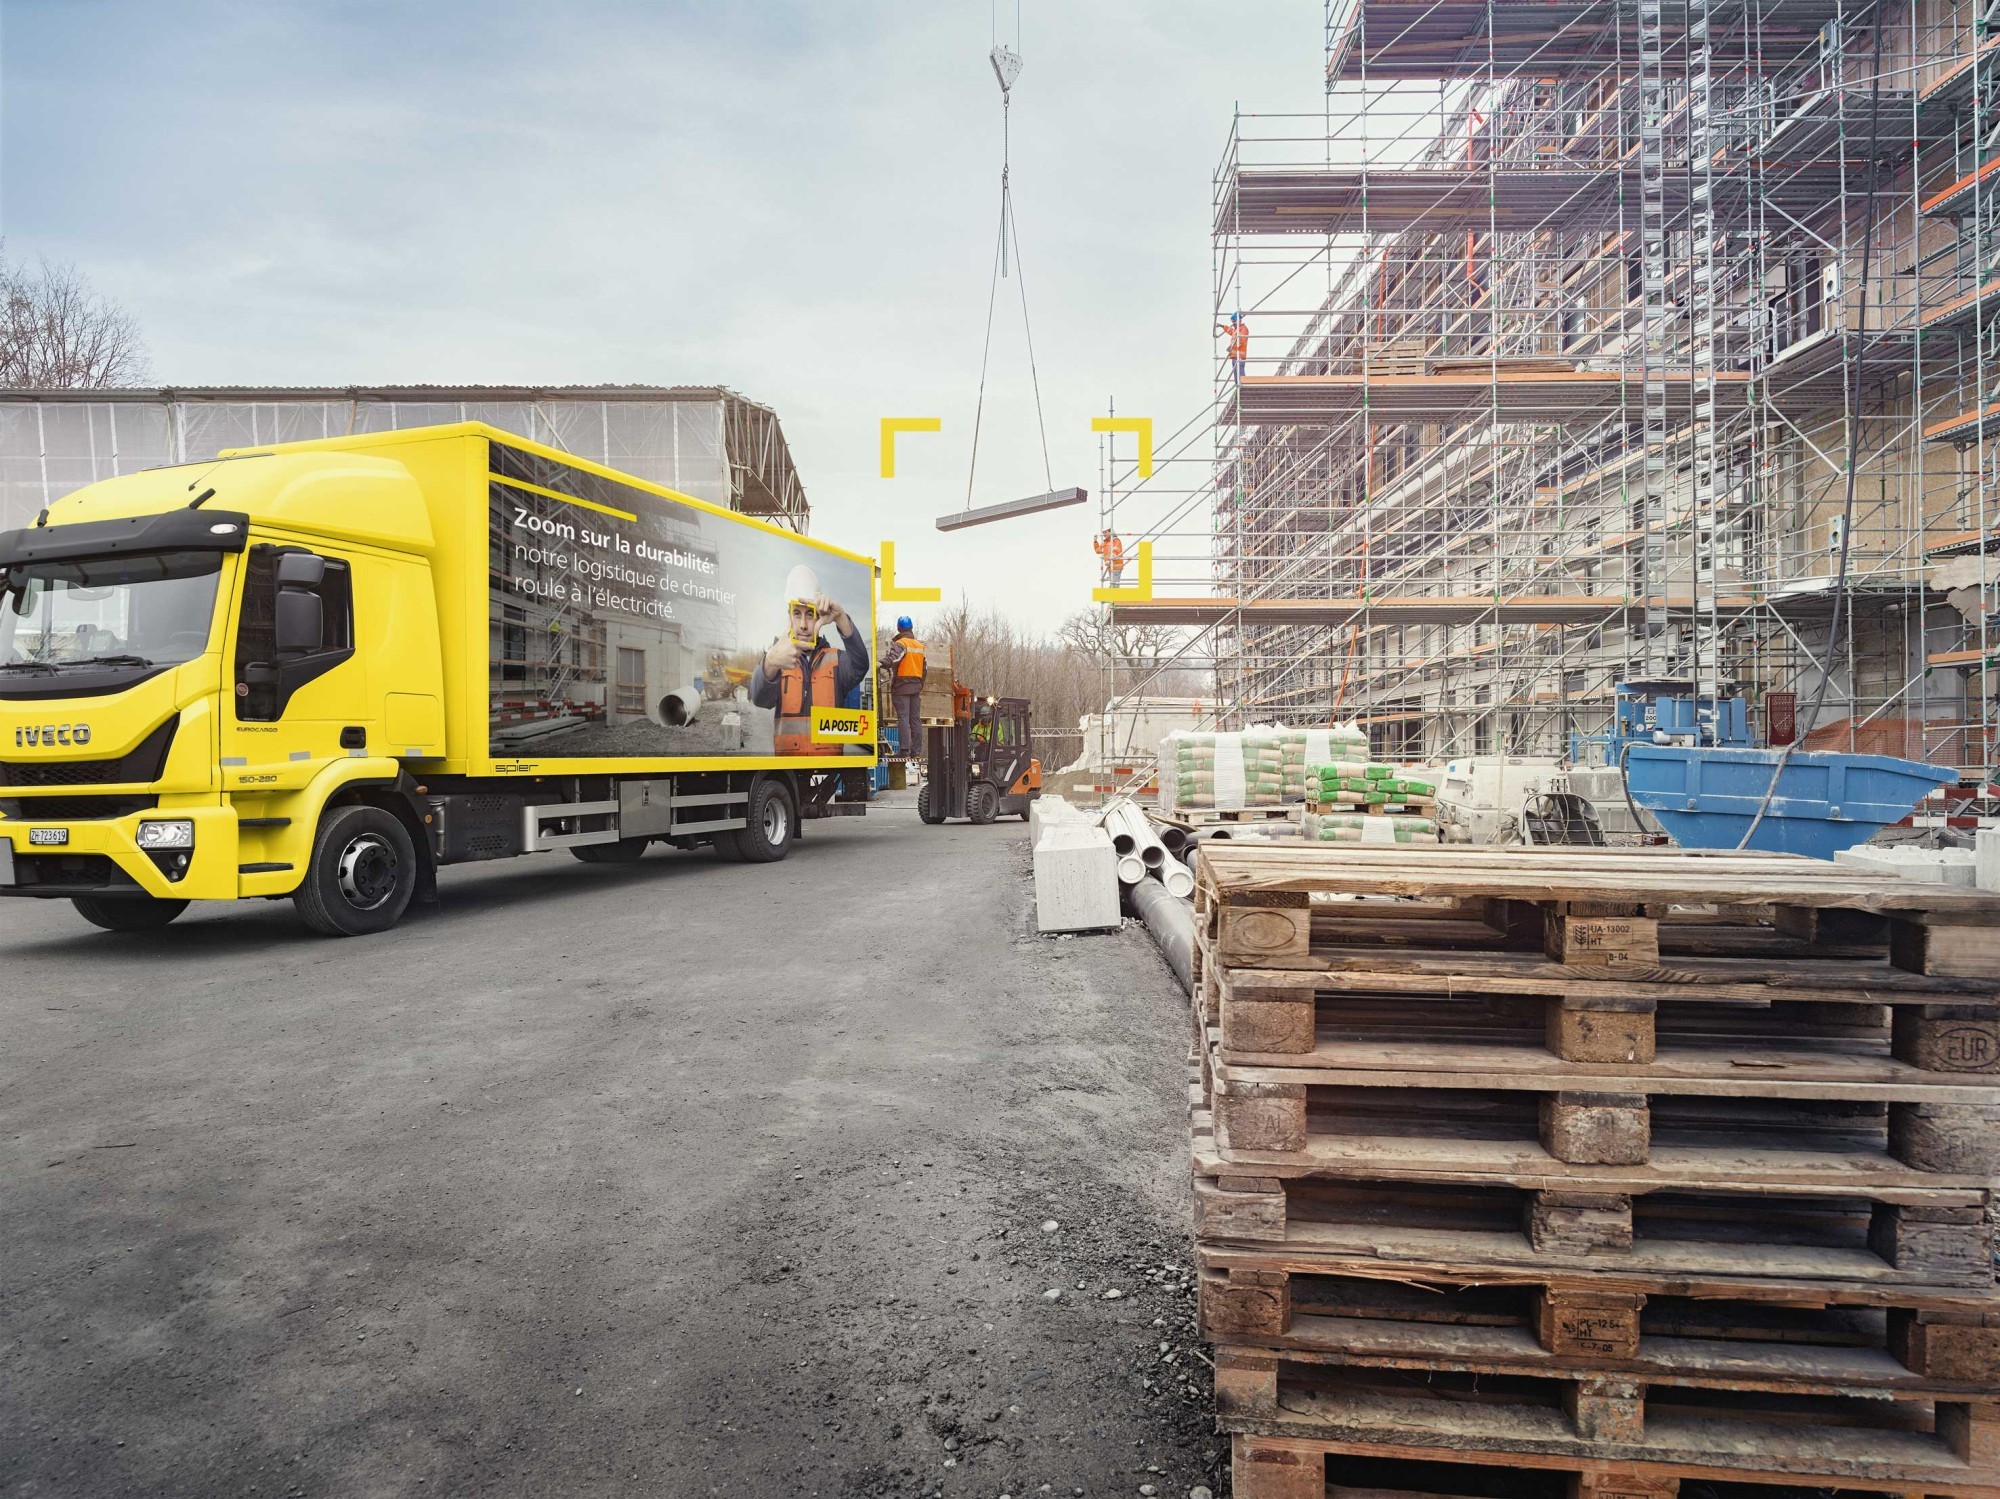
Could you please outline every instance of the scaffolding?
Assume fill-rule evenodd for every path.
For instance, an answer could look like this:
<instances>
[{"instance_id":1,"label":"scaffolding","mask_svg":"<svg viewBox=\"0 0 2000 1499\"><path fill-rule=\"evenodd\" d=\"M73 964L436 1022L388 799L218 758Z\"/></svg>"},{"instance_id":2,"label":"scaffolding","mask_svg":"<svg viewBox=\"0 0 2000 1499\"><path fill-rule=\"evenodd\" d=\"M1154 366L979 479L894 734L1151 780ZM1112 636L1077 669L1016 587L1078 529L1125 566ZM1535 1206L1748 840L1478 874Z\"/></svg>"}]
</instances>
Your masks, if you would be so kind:
<instances>
[{"instance_id":1,"label":"scaffolding","mask_svg":"<svg viewBox=\"0 0 2000 1499\"><path fill-rule=\"evenodd\" d=\"M1618 681L1683 680L1703 693L1744 694L1770 742L1909 756L1956 766L1975 784L1994 776L2000 605L1992 553L2000 467L2000 29L1986 9L1926 0L1333 0L1326 9L1326 107L1316 116L1237 116L1214 179L1213 296L1218 329L1240 314L1249 332L1240 367L1220 343L1204 455L1181 443L1152 485L1117 474L1105 490L1105 524L1155 543L1154 598L1113 605L1114 619L1186 628L1174 665L1213 668L1218 722L1364 720L1378 754L1439 759L1468 754L1581 755L1608 724Z\"/></svg>"}]
</instances>

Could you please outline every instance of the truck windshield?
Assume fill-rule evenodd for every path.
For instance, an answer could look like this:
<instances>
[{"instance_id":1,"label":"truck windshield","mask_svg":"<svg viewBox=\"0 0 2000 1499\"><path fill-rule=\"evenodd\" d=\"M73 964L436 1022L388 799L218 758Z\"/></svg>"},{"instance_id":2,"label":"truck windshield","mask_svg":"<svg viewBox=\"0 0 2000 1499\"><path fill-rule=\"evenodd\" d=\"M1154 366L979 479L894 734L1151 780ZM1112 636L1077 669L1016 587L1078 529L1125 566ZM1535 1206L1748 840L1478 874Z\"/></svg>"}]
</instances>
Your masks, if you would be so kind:
<instances>
[{"instance_id":1,"label":"truck windshield","mask_svg":"<svg viewBox=\"0 0 2000 1499\"><path fill-rule=\"evenodd\" d=\"M220 553L188 551L18 564L0 572L0 669L38 665L54 670L88 663L162 666L185 662L204 652L210 633L221 563Z\"/></svg>"}]
</instances>

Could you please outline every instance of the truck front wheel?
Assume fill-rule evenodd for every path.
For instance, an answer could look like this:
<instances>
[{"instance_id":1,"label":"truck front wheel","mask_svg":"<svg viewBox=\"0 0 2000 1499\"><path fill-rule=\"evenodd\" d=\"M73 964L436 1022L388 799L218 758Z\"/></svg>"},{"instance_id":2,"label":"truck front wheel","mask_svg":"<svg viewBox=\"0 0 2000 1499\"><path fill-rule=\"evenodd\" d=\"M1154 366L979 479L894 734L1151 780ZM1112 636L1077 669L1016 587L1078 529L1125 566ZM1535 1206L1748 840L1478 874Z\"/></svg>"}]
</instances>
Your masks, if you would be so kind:
<instances>
[{"instance_id":1,"label":"truck front wheel","mask_svg":"<svg viewBox=\"0 0 2000 1499\"><path fill-rule=\"evenodd\" d=\"M330 809L321 822L308 870L293 899L301 917L314 931L331 936L367 935L394 927L409 904L416 883L417 859L407 831L393 814L373 806L353 805Z\"/></svg>"},{"instance_id":2,"label":"truck front wheel","mask_svg":"<svg viewBox=\"0 0 2000 1499\"><path fill-rule=\"evenodd\" d=\"M189 901L141 896L85 896L72 897L74 908L87 921L103 929L118 932L138 932L159 930L174 921L189 906Z\"/></svg>"},{"instance_id":3,"label":"truck front wheel","mask_svg":"<svg viewBox=\"0 0 2000 1499\"><path fill-rule=\"evenodd\" d=\"M734 834L741 857L745 862L775 862L787 857L797 832L797 817L791 794L783 782L775 779L760 779L753 783L746 810L747 826Z\"/></svg>"}]
</instances>

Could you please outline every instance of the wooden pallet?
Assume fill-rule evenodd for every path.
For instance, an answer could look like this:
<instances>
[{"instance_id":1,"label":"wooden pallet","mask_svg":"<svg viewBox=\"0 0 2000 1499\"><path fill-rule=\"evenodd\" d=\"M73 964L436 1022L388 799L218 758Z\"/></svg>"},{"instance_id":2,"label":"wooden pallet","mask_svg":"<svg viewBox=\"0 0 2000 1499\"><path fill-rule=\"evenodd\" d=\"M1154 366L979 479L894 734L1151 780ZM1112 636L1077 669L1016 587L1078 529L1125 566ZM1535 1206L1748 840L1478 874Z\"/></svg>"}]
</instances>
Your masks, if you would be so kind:
<instances>
[{"instance_id":1,"label":"wooden pallet","mask_svg":"<svg viewBox=\"0 0 2000 1499\"><path fill-rule=\"evenodd\" d=\"M1709 1181L1836 1186L1847 1182L1978 1185L2000 1173L2000 1076L1935 1072L1864 1051L1768 1042L1746 1052L1718 1047L1669 1046L1644 1063L1614 1064L1558 1060L1543 1046L1320 1039L1311 1053L1230 1061L1216 1028L1203 1074L1218 1150L1226 1159L1295 1157L1303 1166L1361 1151L1360 1139L1407 1141L1406 1146L1378 1145L1385 1159L1487 1158L1583 1182L1606 1174L1590 1168L1645 1167L1677 1174L1710 1171Z\"/></svg>"},{"instance_id":2,"label":"wooden pallet","mask_svg":"<svg viewBox=\"0 0 2000 1499\"><path fill-rule=\"evenodd\" d=\"M1245 1373L1244 1388L1217 1422L1224 1431L1325 1440L1351 1447L1390 1447L1430 1455L1469 1453L1666 1465L1735 1479L1817 1479L1831 1486L1893 1487L1931 1493L1972 1489L2000 1490L2000 1471L1991 1454L2000 1443L2000 1407L1981 1401L1937 1401L1935 1405L1837 1396L1803 1396L1664 1388L1617 1377L1546 1380L1527 1377L1429 1374L1344 1367L1279 1384L1275 1368Z\"/></svg>"},{"instance_id":3,"label":"wooden pallet","mask_svg":"<svg viewBox=\"0 0 2000 1499\"><path fill-rule=\"evenodd\" d=\"M1906 974L1878 960L1791 961L1688 960L1644 973L1615 976L1549 962L1533 954L1466 952L1365 959L1353 956L1315 969L1237 966L1217 961L1208 939L1198 939L1200 1012L1205 1023L1224 1027L1224 1047L1234 1056L1307 1057L1324 1041L1400 1035L1443 1047L1458 1041L1501 1045L1536 1037L1552 1057L1579 1063L1643 1063L1663 1045L1731 1045L1755 1049L1784 1039L1890 1050L1913 1066L1957 1074L2000 1074L2000 1001L1993 981Z\"/></svg>"},{"instance_id":4,"label":"wooden pallet","mask_svg":"<svg viewBox=\"0 0 2000 1499\"><path fill-rule=\"evenodd\" d=\"M1222 1158L1206 1140L1206 1115L1196 1114L1193 1208L1198 1258L1231 1267L1289 1274L1340 1273L1350 1263L1405 1269L1421 1275L1514 1278L1563 1272L1613 1277L1629 1288L1685 1295L1688 1284L1780 1287L1847 1285L1870 1290L1892 1286L1988 1291L1995 1284L1988 1190L1882 1188L1815 1192L1755 1184L1735 1190L1659 1185L1643 1190L1587 1189L1530 1175L1413 1181L1387 1165L1357 1161L1354 1176L1333 1180Z\"/></svg>"},{"instance_id":5,"label":"wooden pallet","mask_svg":"<svg viewBox=\"0 0 2000 1499\"><path fill-rule=\"evenodd\" d=\"M1724 1295L1688 1296L1608 1284L1594 1277L1552 1271L1498 1282L1394 1272L1362 1262L1341 1273L1289 1276L1208 1266L1199 1281L1202 1332L1224 1348L1308 1363L1547 1376L1623 1374L1657 1384L1821 1394L1880 1394L1899 1399L1982 1396L2000 1376L2000 1294L1828 1285L1812 1291L1735 1285Z\"/></svg>"},{"instance_id":6,"label":"wooden pallet","mask_svg":"<svg viewBox=\"0 0 2000 1499\"><path fill-rule=\"evenodd\" d=\"M1409 1410L1384 1401L1375 1409L1328 1410L1317 1405L1281 1418L1232 1418L1232 1481L1236 1499L1573 1499L1675 1499L1684 1480L1729 1481L1733 1495L1780 1494L1802 1488L1933 1495L1945 1499L2000 1499L2000 1481L1984 1445L1991 1440L1990 1408L1945 1406L1934 1431L1850 1430L1821 1412L1773 1411L1764 1423L1720 1413L1654 1412L1643 1443L1578 1442L1561 1407L1464 1405L1450 1427L1432 1430L1411 1422ZM1514 1421L1517 1408L1522 1419L1518 1444L1489 1452L1476 1445L1484 1430Z\"/></svg>"},{"instance_id":7,"label":"wooden pallet","mask_svg":"<svg viewBox=\"0 0 2000 1499\"><path fill-rule=\"evenodd\" d=\"M1234 1491L1239 1499L1674 1499L1682 1492L1680 1475L1661 1465L1638 1465L1586 1460L1563 1465L1555 1459L1510 1457L1481 1461L1478 1455L1446 1450L1430 1456L1381 1456L1349 1450L1337 1443L1239 1435L1231 1438ZM1780 1499L1816 1487L1816 1480L1772 1476L1759 1483L1733 1485L1728 1492L1736 1499ZM1714 1493L1705 1488L1686 1492Z\"/></svg>"}]
</instances>

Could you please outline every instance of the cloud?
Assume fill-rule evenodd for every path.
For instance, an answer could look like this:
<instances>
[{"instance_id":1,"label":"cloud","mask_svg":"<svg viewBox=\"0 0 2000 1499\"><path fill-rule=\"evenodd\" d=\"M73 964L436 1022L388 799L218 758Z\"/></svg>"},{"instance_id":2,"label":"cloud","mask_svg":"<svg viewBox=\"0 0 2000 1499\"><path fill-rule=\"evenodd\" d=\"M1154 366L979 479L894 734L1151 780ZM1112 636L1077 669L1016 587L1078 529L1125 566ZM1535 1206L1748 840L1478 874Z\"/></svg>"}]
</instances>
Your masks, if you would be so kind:
<instances>
[{"instance_id":1,"label":"cloud","mask_svg":"<svg viewBox=\"0 0 2000 1499\"><path fill-rule=\"evenodd\" d=\"M1088 600L1095 505L945 537L930 523L963 503L998 205L1000 99L986 61L990 8L974 3L447 3L72 2L7 6L0 117L0 227L16 250L75 259L140 319L160 378L174 383L521 382L727 383L778 409L814 506L816 534L864 551L895 538L902 573L1047 629ZM1112 401L1171 430L1210 396L1210 179L1237 99L1316 110L1321 19L1314 4L1027 0L1012 135L1015 199L1055 484L1098 486L1098 445L1088 422ZM1002 283L974 498L989 503L1046 487L1013 280ZM897 481L876 477L877 422L884 413L942 416L942 435L905 441Z\"/></svg>"}]
</instances>

